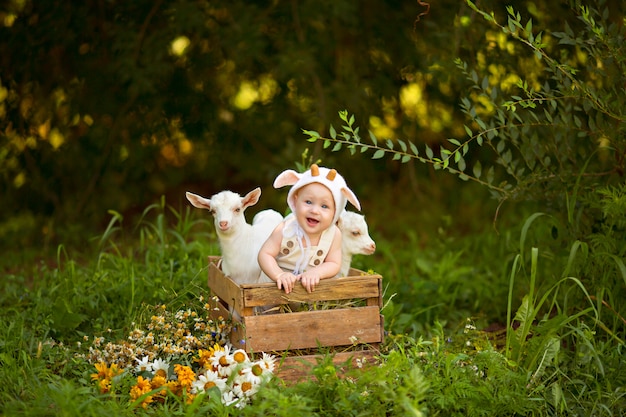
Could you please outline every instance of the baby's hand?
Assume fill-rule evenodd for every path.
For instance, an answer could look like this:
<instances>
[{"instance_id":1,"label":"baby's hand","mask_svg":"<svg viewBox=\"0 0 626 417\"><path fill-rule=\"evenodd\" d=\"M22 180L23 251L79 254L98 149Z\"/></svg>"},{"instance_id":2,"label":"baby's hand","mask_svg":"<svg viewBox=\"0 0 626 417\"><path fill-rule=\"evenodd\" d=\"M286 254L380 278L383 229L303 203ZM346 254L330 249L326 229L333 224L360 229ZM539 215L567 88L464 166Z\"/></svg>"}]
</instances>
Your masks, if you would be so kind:
<instances>
[{"instance_id":1,"label":"baby's hand","mask_svg":"<svg viewBox=\"0 0 626 417\"><path fill-rule=\"evenodd\" d=\"M319 275L315 274L311 274L310 272L303 272L299 277L301 281L302 286L310 293L314 291L315 286L320 282L320 278Z\"/></svg>"},{"instance_id":2,"label":"baby's hand","mask_svg":"<svg viewBox=\"0 0 626 417\"><path fill-rule=\"evenodd\" d=\"M278 276L276 280L278 289L284 289L285 293L289 294L293 289L294 283L299 279L291 273L287 272L283 272Z\"/></svg>"}]
</instances>

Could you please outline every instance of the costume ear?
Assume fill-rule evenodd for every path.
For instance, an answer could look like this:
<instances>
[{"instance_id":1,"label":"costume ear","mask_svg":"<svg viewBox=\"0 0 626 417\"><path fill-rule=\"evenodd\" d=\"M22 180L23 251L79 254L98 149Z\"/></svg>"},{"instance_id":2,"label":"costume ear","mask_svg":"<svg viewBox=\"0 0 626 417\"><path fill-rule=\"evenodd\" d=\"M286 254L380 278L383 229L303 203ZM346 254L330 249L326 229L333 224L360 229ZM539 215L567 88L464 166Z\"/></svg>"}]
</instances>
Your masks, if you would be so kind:
<instances>
[{"instance_id":1,"label":"costume ear","mask_svg":"<svg viewBox=\"0 0 626 417\"><path fill-rule=\"evenodd\" d=\"M287 185L294 185L300 178L302 176L295 171L290 169L291 170L286 170L277 176L273 184L274 188L279 188L283 187Z\"/></svg>"},{"instance_id":2,"label":"costume ear","mask_svg":"<svg viewBox=\"0 0 626 417\"><path fill-rule=\"evenodd\" d=\"M186 192L186 196L189 201L193 206L197 208L211 210L211 200L192 193L190 192Z\"/></svg>"},{"instance_id":3,"label":"costume ear","mask_svg":"<svg viewBox=\"0 0 626 417\"><path fill-rule=\"evenodd\" d=\"M346 187L342 187L341 191L347 198L350 203L356 208L360 211L361 210L361 206L357 198L353 192L348 188Z\"/></svg>"}]
</instances>

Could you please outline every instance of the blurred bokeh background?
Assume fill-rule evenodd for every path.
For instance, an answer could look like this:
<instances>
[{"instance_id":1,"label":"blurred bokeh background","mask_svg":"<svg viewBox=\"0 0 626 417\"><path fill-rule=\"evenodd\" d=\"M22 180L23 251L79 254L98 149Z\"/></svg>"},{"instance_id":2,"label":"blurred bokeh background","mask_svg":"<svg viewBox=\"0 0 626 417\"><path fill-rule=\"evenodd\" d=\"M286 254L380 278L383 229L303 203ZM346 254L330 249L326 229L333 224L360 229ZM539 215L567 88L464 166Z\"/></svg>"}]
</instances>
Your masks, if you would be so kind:
<instances>
[{"instance_id":1,"label":"blurred bokeh background","mask_svg":"<svg viewBox=\"0 0 626 417\"><path fill-rule=\"evenodd\" d=\"M272 179L284 169L320 160L322 165L337 167L360 198L374 236L410 240L422 245L448 231L467 233L492 227L498 202L483 188L413 161L403 165L388 158L371 160L369 155L331 152L320 143L308 143L301 129L311 129L327 136L330 125L341 126L337 111L348 110L362 130L370 129L378 138L400 139L436 149L447 144L447 139L464 136L467 117L460 109L461 99L475 94L454 59L460 59L504 93L514 94L519 80L540 84L544 72L531 52L523 50L463 2L446 0L428 3L417 1L295 0L273 1L139 0L135 1L89 0L83 2L9 0L0 9L0 243L13 250L42 245L53 248L60 242L79 245L106 226L112 210L128 219L164 196L173 207L185 207L184 190L209 196L226 188L243 194L260 185L264 189L260 204L249 212L268 207L285 210L285 192L271 189ZM516 10L543 27L577 27L575 15L562 22L574 7L567 1L547 2L515 1ZM588 56L573 46L559 53L571 66L584 65ZM479 5L506 22L506 5L497 1L482 1ZM498 220L506 222L510 212L524 211L521 204L501 207ZM477 152L466 156L471 162L490 157ZM612 11L623 11L621 2L607 2ZM477 93L473 98L479 107L481 99ZM623 14L614 14L618 25ZM483 112L492 111L485 102Z\"/></svg>"}]
</instances>

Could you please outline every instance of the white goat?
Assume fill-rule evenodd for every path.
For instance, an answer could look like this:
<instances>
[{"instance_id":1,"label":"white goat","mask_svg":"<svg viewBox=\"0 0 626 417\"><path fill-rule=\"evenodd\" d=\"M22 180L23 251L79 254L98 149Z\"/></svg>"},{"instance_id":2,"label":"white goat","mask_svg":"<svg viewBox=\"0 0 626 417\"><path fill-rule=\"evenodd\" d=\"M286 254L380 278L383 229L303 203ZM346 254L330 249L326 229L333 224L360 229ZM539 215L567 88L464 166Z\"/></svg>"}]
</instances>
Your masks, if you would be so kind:
<instances>
[{"instance_id":1,"label":"white goat","mask_svg":"<svg viewBox=\"0 0 626 417\"><path fill-rule=\"evenodd\" d=\"M247 223L244 214L245 209L257 203L261 194L261 188L256 188L243 197L236 193L229 191L222 191L208 199L187 191L186 196L192 205L198 208L209 210L213 216L216 231L220 245L222 257L222 270L225 275L230 276L237 284L258 282L261 270L257 260L259 249L267 239L275 227L283 220L283 216L273 210L264 210L258 213L253 219L252 225Z\"/></svg>"},{"instance_id":2,"label":"white goat","mask_svg":"<svg viewBox=\"0 0 626 417\"><path fill-rule=\"evenodd\" d=\"M351 265L352 257L357 254L370 255L374 253L376 249L376 245L368 233L368 226L363 215L345 210L341 214L337 224L341 231L342 235L342 262L340 272L337 276L347 276Z\"/></svg>"}]
</instances>

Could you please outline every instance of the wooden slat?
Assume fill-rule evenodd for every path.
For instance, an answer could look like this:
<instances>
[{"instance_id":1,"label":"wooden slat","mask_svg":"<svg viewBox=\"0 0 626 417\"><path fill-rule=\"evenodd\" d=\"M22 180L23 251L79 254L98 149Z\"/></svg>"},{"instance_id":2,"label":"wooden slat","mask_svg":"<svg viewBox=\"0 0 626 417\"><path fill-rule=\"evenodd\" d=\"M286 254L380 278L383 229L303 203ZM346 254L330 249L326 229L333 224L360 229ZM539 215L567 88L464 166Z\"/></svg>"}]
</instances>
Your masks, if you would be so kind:
<instances>
[{"instance_id":1,"label":"wooden slat","mask_svg":"<svg viewBox=\"0 0 626 417\"><path fill-rule=\"evenodd\" d=\"M291 349L298 349L315 348L319 346L334 346L349 345L354 342L349 339L354 335L359 343L377 343L382 341L381 336L379 307L375 306L343 309L336 309L244 317L246 340L246 348L247 352L276 351Z\"/></svg>"},{"instance_id":2,"label":"wooden slat","mask_svg":"<svg viewBox=\"0 0 626 417\"><path fill-rule=\"evenodd\" d=\"M244 306L249 307L280 304L284 304L292 302L300 302L304 303L317 301L340 300L367 298L373 298L377 299L381 296L379 283L382 278L378 275L373 275L369 276L358 276L333 278L321 280L313 292L309 293L299 284L296 284L293 291L289 294L277 288L275 284L265 284L247 287L243 287Z\"/></svg>"},{"instance_id":3,"label":"wooden slat","mask_svg":"<svg viewBox=\"0 0 626 417\"><path fill-rule=\"evenodd\" d=\"M279 365L275 375L288 383L294 383L311 378L311 368L323 359L323 355L306 355L304 356L290 356L279 359ZM375 350L364 350L360 351L355 351L339 352L333 355L332 360L333 364L338 366L350 360L355 369L357 366L357 360L361 360L361 365L366 368L377 363L376 355L379 353Z\"/></svg>"},{"instance_id":4,"label":"wooden slat","mask_svg":"<svg viewBox=\"0 0 626 417\"><path fill-rule=\"evenodd\" d=\"M208 285L212 292L227 303L230 307L234 307L241 316L242 314L244 307L243 296L240 288L231 278L224 275L214 262L209 262L208 281Z\"/></svg>"}]
</instances>

